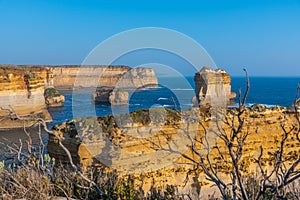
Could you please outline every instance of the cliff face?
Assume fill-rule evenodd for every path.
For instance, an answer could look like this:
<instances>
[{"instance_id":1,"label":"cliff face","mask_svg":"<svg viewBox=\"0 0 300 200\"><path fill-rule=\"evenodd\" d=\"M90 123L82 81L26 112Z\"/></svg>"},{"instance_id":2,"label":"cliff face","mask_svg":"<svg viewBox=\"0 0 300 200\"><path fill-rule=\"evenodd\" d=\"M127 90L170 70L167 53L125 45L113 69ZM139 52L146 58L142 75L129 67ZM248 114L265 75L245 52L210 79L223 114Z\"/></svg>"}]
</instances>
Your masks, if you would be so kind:
<instances>
[{"instance_id":1,"label":"cliff face","mask_svg":"<svg viewBox=\"0 0 300 200\"><path fill-rule=\"evenodd\" d=\"M21 68L9 67L5 66L0 68L0 103L2 110L0 110L0 118L4 119L0 122L0 129L11 128L23 127L23 123L10 117L10 112L16 112L19 116L29 115L37 115L47 120L51 119L50 115L46 109L45 105L44 92L44 86L47 82L47 69L39 68ZM29 120L24 123L30 125L33 121Z\"/></svg>"},{"instance_id":2,"label":"cliff face","mask_svg":"<svg viewBox=\"0 0 300 200\"><path fill-rule=\"evenodd\" d=\"M93 101L100 103L109 103L113 105L117 105L128 104L129 97L129 93L123 90L130 89L139 89L148 86L157 86L158 82L155 74L153 70L149 68L136 68L127 70L127 68L123 74L116 75L113 79L109 78L110 74L107 75L106 78L100 78L99 84L102 84L96 90L93 94Z\"/></svg>"},{"instance_id":3,"label":"cliff face","mask_svg":"<svg viewBox=\"0 0 300 200\"><path fill-rule=\"evenodd\" d=\"M117 85L117 88L131 88L138 89L147 86L156 86L158 83L156 76L153 69L148 68L144 68L138 67L139 68L135 68L131 69L122 75L118 81L116 85Z\"/></svg>"},{"instance_id":4,"label":"cliff face","mask_svg":"<svg viewBox=\"0 0 300 200\"><path fill-rule=\"evenodd\" d=\"M144 87L150 85L157 85L158 83L154 70L149 68L133 68L126 66L81 66L77 65L63 66L39 66L31 67L24 65L17 66L13 65L2 65L3 68L2 71L2 82L5 82L6 79L9 80L8 76L16 74L25 73L26 71L34 73L34 77L35 76L44 81L44 85L47 87L53 87L56 89L73 89L74 87L109 87L113 88L117 86L121 88L137 88ZM11 72L4 70L3 69L11 69ZM4 90L6 88L1 88Z\"/></svg>"},{"instance_id":5,"label":"cliff face","mask_svg":"<svg viewBox=\"0 0 300 200\"><path fill-rule=\"evenodd\" d=\"M12 128L23 127L23 124L17 120L10 119L9 113L9 109L20 115L38 114L46 120L52 119L46 109L46 104L49 106L60 106L64 100L64 96L54 94L54 96L45 95L46 103L45 105L44 92L44 88L68 89L90 87L108 87L113 88L117 87L122 88L126 87L133 88L138 88L150 85L158 85L157 79L153 70L145 68L139 68L133 69L127 66L41 66L28 66L0 65L0 105L2 109L0 112L0 117L6 119L1 121L0 128ZM109 102L113 104L125 104L128 99L128 93L124 92L113 92L106 98L106 102ZM28 120L28 126L34 122Z\"/></svg>"},{"instance_id":6,"label":"cliff face","mask_svg":"<svg viewBox=\"0 0 300 200\"><path fill-rule=\"evenodd\" d=\"M53 86L57 89L71 89L75 86L76 87L115 87L121 79L123 84L133 88L146 86L147 85L158 85L157 79L153 70L148 68L137 68L133 69L127 66L64 66L57 66L50 69L53 74Z\"/></svg>"},{"instance_id":7,"label":"cliff face","mask_svg":"<svg viewBox=\"0 0 300 200\"><path fill-rule=\"evenodd\" d=\"M200 106L215 105L220 106L224 106L230 104L230 99L236 98L235 97L235 93L231 93L231 79L228 73L221 69L213 70L207 67L205 67L201 69L201 71L196 73L194 77L195 84L196 100L196 104L197 102Z\"/></svg>"},{"instance_id":8,"label":"cliff face","mask_svg":"<svg viewBox=\"0 0 300 200\"><path fill-rule=\"evenodd\" d=\"M71 120L55 127L54 130L58 132L64 144L70 151L76 164L86 169L91 166L104 166L117 170L120 176L130 173L136 181L136 188L142 187L146 192L152 187L164 188L168 185L175 185L183 193L199 189L195 186L201 186L202 191L208 190L213 185L206 180L204 173L199 168L186 183L187 174L194 170L194 165L187 157L193 158L198 163L200 157L191 150L191 146L198 151L206 155L207 149L200 141L209 141L212 148L210 152L210 159L218 169L218 173L227 178L230 176L230 163L226 162L220 157L219 151L226 160L230 157L223 141L217 137L216 132L226 134L229 138L232 131L232 126L236 127L238 123L236 108L217 110L204 108L211 105L224 106L228 104L231 96L230 76L223 70L213 70L205 68L195 75L197 98L200 104L200 109L196 107L182 112L160 108L145 110L139 110L128 114ZM245 109L241 116L244 120L244 124L240 134L249 133L244 145L241 161L242 165L241 169L243 173L250 173L256 170L255 160L259 155L260 146L265 150L261 158L264 167L268 168L281 144L283 130L282 125L288 129L295 127L285 140L284 158L288 167L297 158L300 151L300 144L296 138L297 132L300 128L296 118L295 112L282 107L267 108L262 105L257 104ZM57 138L49 134L48 151L51 157L63 162L68 160L63 150L59 147ZM133 73L134 78L139 73ZM220 148L213 148L216 144ZM195 138L192 144L191 138ZM234 123L230 124L232 118ZM129 80L124 76L124 80ZM208 133L207 138L204 133Z\"/></svg>"},{"instance_id":9,"label":"cliff face","mask_svg":"<svg viewBox=\"0 0 300 200\"><path fill-rule=\"evenodd\" d=\"M183 154L197 159L197 155L194 155L189 148L176 149L177 144L182 147L191 144L189 138L185 134L195 137L200 141L204 141L204 129L198 122L190 120L196 117L202 122L206 130L212 128L214 121L212 117L207 117L197 109L193 109L182 113L175 111L160 109L162 110L144 110L136 111L130 114L130 121L127 115L121 116L117 116L93 117L85 119L75 119L62 124L54 128L60 135L63 139L63 143L70 151L76 163L86 168L90 166L99 166L104 165L118 170L120 174L132 173L139 184L143 184L143 188L147 191L151 186L153 182L158 186L162 188L173 184L179 187L179 191L183 191L187 188L192 188L195 180L189 180L184 188L184 181L188 172L193 169L193 165L175 163L190 163L190 161L168 149L171 147ZM254 160L259 154L260 145L265 149L262 159L264 166L271 162L273 154L279 147L282 136L281 124L284 122L286 127L298 126L293 113L288 113L285 108L276 107L262 112L247 109L243 115L245 118L245 126L243 131L249 131L249 135L244 147L242 160L243 164L243 172L249 173L256 169ZM292 133L288 138L285 145L285 154L288 158L287 166L294 159L295 159L300 151L300 144L294 138ZM48 145L48 151L51 157L63 162L67 161L66 153L58 146L57 138L50 135ZM228 163L224 163L218 155L218 151L214 148L211 153L211 158L218 167L219 172L228 175ZM220 151L224 151L223 157L229 156L224 149L224 143L213 134L208 137L216 138L216 142L220 147ZM197 180L202 186L210 186L210 183L205 180L205 177L199 168L200 173ZM206 149L197 142L195 148L202 152ZM222 127L226 132L230 133L230 127L223 124ZM230 118L232 110L228 110L226 116ZM160 150L165 147L164 151Z\"/></svg>"}]
</instances>

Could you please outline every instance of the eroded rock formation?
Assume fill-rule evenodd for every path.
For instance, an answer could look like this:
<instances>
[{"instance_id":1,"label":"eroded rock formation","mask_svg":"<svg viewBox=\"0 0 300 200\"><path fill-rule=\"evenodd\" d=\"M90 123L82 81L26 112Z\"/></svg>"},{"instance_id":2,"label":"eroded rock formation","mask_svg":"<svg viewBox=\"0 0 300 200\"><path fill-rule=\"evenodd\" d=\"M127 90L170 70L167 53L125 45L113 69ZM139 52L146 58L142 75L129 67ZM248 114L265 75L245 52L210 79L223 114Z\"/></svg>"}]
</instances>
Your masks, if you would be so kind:
<instances>
[{"instance_id":1,"label":"eroded rock formation","mask_svg":"<svg viewBox=\"0 0 300 200\"><path fill-rule=\"evenodd\" d=\"M120 89L117 89L105 87L99 87L101 88L97 88L97 91L93 93L93 101L97 103L104 104L108 103L112 105L123 105L128 104L129 96L128 92L124 91Z\"/></svg>"},{"instance_id":2,"label":"eroded rock formation","mask_svg":"<svg viewBox=\"0 0 300 200\"><path fill-rule=\"evenodd\" d=\"M266 105L259 104L255 104L251 106L251 110L254 111L261 112L265 112L267 108Z\"/></svg>"},{"instance_id":3,"label":"eroded rock formation","mask_svg":"<svg viewBox=\"0 0 300 200\"><path fill-rule=\"evenodd\" d=\"M54 88L50 87L50 88L45 89L44 95L45 99L45 102L48 107L59 107L63 105L61 104L65 101L65 97L62 95L61 95L59 91Z\"/></svg>"},{"instance_id":4,"label":"eroded rock formation","mask_svg":"<svg viewBox=\"0 0 300 200\"><path fill-rule=\"evenodd\" d=\"M199 162L199 156L192 151L191 147L202 153L208 152L206 146L201 145L201 141L207 141L213 146L218 145L219 148L212 148L210 152L213 165L218 167L218 172L225 176L230 177L230 163L224 162L218 153L222 152L223 157L229 158L230 156L224 147L224 142L217 137L217 131L224 131L226 135L232 133L232 125L224 123L229 120L236 116L237 108L224 108L232 97L229 74L221 70L212 70L204 67L195 77L197 97L200 107L195 107L182 112L160 108L144 110L140 110L127 114L99 117L93 117L82 119L74 119L54 127L60 136L64 144L70 151L76 164L86 169L91 166L95 167L102 166L117 170L120 176L130 173L136 181L135 188L142 188L146 191L153 187L164 188L168 185L175 185L183 193L189 193L196 185L201 186L201 191L209 190L212 184L206 180L203 172L199 169L193 177L187 180L187 174L194 170L194 164L185 157L189 156ZM260 146L266 151L261 158L263 165L268 166L274 159L274 155L279 147L283 132L282 125L286 127L295 127L299 126L294 112L290 112L285 108L277 107L269 108L259 105L255 105L250 108L243 107L242 116L244 120L244 125L241 132L249 134L243 149L243 154L240 162L243 163L242 172L249 173L256 170L255 160L259 155ZM292 161L296 159L300 151L300 143L294 138L297 128L288 137L285 142L285 151L284 156L287 160L286 164L291 165ZM48 153L57 160L63 162L67 162L67 157L64 151L59 147L57 138L49 134ZM209 108L212 105L221 105L221 110L217 111ZM238 119L234 118L234 126L238 125ZM197 143L191 143L191 138L196 138ZM105 99L109 98L110 94L106 93ZM208 133L207 137L203 136Z\"/></svg>"},{"instance_id":5,"label":"eroded rock formation","mask_svg":"<svg viewBox=\"0 0 300 200\"><path fill-rule=\"evenodd\" d=\"M193 100L194 105L195 104L199 104L201 106L225 106L231 103L233 99L234 99L236 95L234 95L236 94L231 92L231 79L228 73L223 70L219 69L213 70L209 67L205 67L195 74L194 78L195 84L195 88L196 96Z\"/></svg>"},{"instance_id":6,"label":"eroded rock formation","mask_svg":"<svg viewBox=\"0 0 300 200\"><path fill-rule=\"evenodd\" d=\"M131 174L137 181L137 188L142 186L146 191L155 183L155 186L163 188L169 185L177 185L180 191L190 188L195 184L195 179L189 179L185 186L185 179L188 172L193 169L193 165L185 164L191 162L180 155L188 155L197 159L197 155L193 155L192 150L186 146L191 145L189 138L186 134L195 137L200 141L204 140L204 130L211 130L216 128L213 124L213 118L205 120L199 110L194 108L190 110L181 112L169 110L161 109L153 111L149 110L142 110L123 115L99 117L92 117L84 119L74 119L53 128L60 134L63 139L63 143L71 151L74 161L79 165L86 169L90 166L106 166L116 170L121 174ZM297 126L294 113L287 113L285 108L266 109L264 112L254 111L246 107L243 116L245 119L245 125L242 131L248 131L249 135L244 147L242 161L244 163L242 171L248 173L256 169L254 160L259 154L259 149L261 145L265 150L262 160L265 166L272 160L274 151L279 147L282 134L282 130L281 125L284 123L286 127ZM58 142L56 138L51 135L49 136L48 153L58 161L67 162L67 157L63 150L58 146ZM287 140L285 154L291 161L296 158L300 150L299 143L293 139L292 133ZM218 167L218 171L228 176L229 163L224 163L219 157L217 149L213 149L211 156L213 161ZM199 168L196 182L203 186L203 190L210 187L210 183L206 181L205 176ZM210 140L219 145L221 151L224 151L224 156L229 156L223 148L224 144L212 132L210 136ZM201 152L205 152L205 148L198 143L195 148ZM226 116L230 118L234 108L226 110ZM223 124L224 131L230 132L230 127ZM204 128L196 121L200 120ZM180 151L181 154L174 153Z\"/></svg>"},{"instance_id":7,"label":"eroded rock formation","mask_svg":"<svg viewBox=\"0 0 300 200\"><path fill-rule=\"evenodd\" d=\"M34 115L39 114L39 116L47 120L51 120L51 117L46 109L46 104L48 107L61 106L64 101L64 97L57 92L56 89L75 89L89 87L95 88L100 87L108 87L113 88L117 87L117 89L112 91L107 92L107 95L96 97L114 105L123 104L128 103L128 93L121 88L141 88L150 85L158 85L157 79L153 70L148 68L139 68L133 69L127 66L30 66L22 65L18 66L12 65L0 65L0 106L2 110L0 110L0 117L7 119L1 121L0 128L13 128L24 127L18 120L9 119L9 114L15 112L19 115ZM28 126L34 122L30 121L25 125ZM49 88L48 92L43 89Z\"/></svg>"},{"instance_id":8,"label":"eroded rock formation","mask_svg":"<svg viewBox=\"0 0 300 200\"><path fill-rule=\"evenodd\" d=\"M49 68L53 74L53 86L57 89L68 89L86 87L116 87L118 84L120 88L126 86L126 87L135 88L144 87L148 85L157 85L158 83L157 79L153 70L149 68L133 68L126 66L56 66Z\"/></svg>"},{"instance_id":9,"label":"eroded rock formation","mask_svg":"<svg viewBox=\"0 0 300 200\"><path fill-rule=\"evenodd\" d=\"M24 121L25 125L21 120L17 120L17 116L14 117L10 114L16 113L20 117L40 117L46 120L51 120L51 117L46 108L44 96L44 85L47 84L47 69L45 68L35 67L31 68L25 67L21 69L15 67L1 66L0 71L0 108L1 106L0 115L1 121L0 125L0 129L12 128L16 128L26 126L30 126L35 121L29 119Z\"/></svg>"},{"instance_id":10,"label":"eroded rock formation","mask_svg":"<svg viewBox=\"0 0 300 200\"><path fill-rule=\"evenodd\" d=\"M108 103L112 105L119 105L128 104L129 96L128 89L134 90L138 90L144 87L151 86L157 86L158 84L157 79L153 70L148 68L141 68L137 68L131 69L119 76L114 85L109 87L106 85L110 85L112 83L106 84L102 83L101 87L98 87L94 93L93 94L93 98L96 103Z\"/></svg>"}]
</instances>

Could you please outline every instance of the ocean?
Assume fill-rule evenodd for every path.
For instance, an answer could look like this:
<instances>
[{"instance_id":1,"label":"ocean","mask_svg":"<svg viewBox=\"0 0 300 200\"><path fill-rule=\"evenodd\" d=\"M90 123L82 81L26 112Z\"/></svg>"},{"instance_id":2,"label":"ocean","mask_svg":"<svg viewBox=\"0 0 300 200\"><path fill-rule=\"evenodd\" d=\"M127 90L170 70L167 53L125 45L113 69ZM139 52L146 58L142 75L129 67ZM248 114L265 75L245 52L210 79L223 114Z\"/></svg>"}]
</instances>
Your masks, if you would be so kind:
<instances>
[{"instance_id":1,"label":"ocean","mask_svg":"<svg viewBox=\"0 0 300 200\"><path fill-rule=\"evenodd\" d=\"M80 117L95 116L102 116L114 113L123 113L145 108L157 107L161 107L180 110L187 109L192 106L191 100L193 96L195 96L194 88L195 86L193 77L160 77L158 80L160 84L156 89L150 87L137 91L133 90L129 91L130 97L129 104L124 106L115 107L111 108L111 106L106 104L94 104L91 99L91 92L72 93L72 91L60 91L65 97L65 101L62 107L49 109L53 119L53 121L47 125L51 127L56 124L59 124L69 119ZM257 103L264 104L270 107L277 105L282 106L290 106L295 99L298 85L300 82L300 77L250 77L250 88L247 100L247 105L251 105ZM231 83L233 91L237 93L240 87L242 89L242 93L245 92L246 86L246 82L245 77L232 77Z\"/></svg>"},{"instance_id":2,"label":"ocean","mask_svg":"<svg viewBox=\"0 0 300 200\"><path fill-rule=\"evenodd\" d=\"M86 91L76 94L72 94L72 91L60 91L66 97L62 107L48 109L53 119L52 123L48 123L48 128L52 128L55 124L59 124L70 119L77 117L98 116L102 116L114 113L122 113L144 108L159 107L174 109L189 109L192 105L191 100L194 95L195 97L193 77L182 77L170 78L164 77L159 79L160 86L156 89L150 88L145 88L139 91L130 91L130 100L128 105L112 108L108 105L94 104L91 99L91 93ZM247 101L247 105L258 103L265 104L270 107L275 105L286 106L290 106L295 99L298 83L300 83L300 78L280 78L250 77L250 89ZM23 130L10 130L8 131L0 131L0 161L2 160L13 159L10 152L5 146L8 145L13 146L14 142L18 145L21 140L23 142L29 139ZM232 77L232 91L237 92L240 87L244 93L246 85L244 77ZM26 130L31 133L31 136L34 145L38 145L40 141L37 132L37 127ZM48 134L44 132L42 135L42 139L45 144L47 144L48 138ZM44 152L48 152L46 148Z\"/></svg>"}]
</instances>

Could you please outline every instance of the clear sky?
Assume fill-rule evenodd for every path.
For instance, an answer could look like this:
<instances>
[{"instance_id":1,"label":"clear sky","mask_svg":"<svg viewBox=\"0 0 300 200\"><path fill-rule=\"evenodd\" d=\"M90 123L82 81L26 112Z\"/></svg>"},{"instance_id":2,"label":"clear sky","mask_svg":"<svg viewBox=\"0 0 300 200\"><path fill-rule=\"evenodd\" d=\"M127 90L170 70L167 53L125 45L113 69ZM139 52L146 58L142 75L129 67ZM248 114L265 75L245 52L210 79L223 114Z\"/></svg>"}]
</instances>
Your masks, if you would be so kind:
<instances>
[{"instance_id":1,"label":"clear sky","mask_svg":"<svg viewBox=\"0 0 300 200\"><path fill-rule=\"evenodd\" d=\"M153 0L149 1L137 0L132 1L100 0L0 0L0 63L15 64L80 64L92 49L106 38L125 30L141 27L162 27L176 30L193 38L205 48L219 67L223 68L233 75L243 75L241 67L246 66L250 74L254 76L300 76L300 0L240 0L236 1L224 0L173 1Z\"/></svg>"}]
</instances>

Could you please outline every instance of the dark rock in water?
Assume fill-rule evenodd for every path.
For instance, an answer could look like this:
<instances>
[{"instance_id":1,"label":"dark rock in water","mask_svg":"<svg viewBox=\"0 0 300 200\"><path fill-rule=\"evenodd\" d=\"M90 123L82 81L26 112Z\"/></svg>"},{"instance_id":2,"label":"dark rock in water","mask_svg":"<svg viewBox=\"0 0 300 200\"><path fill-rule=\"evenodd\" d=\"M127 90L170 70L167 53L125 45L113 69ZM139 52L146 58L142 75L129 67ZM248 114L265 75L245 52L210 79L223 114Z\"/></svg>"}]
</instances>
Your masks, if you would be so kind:
<instances>
[{"instance_id":1,"label":"dark rock in water","mask_svg":"<svg viewBox=\"0 0 300 200\"><path fill-rule=\"evenodd\" d=\"M101 103L115 105L121 105L128 104L129 95L128 92L124 91L120 89L115 89L107 87L100 87L102 88L98 88L96 92L92 95L94 96L92 97L96 104L97 103Z\"/></svg>"},{"instance_id":2,"label":"dark rock in water","mask_svg":"<svg viewBox=\"0 0 300 200\"><path fill-rule=\"evenodd\" d=\"M49 88L45 89L44 95L45 99L45 103L46 103L48 107L58 107L62 106L62 104L65 100L64 96L59 93L59 91L58 91L54 88Z\"/></svg>"}]
</instances>

